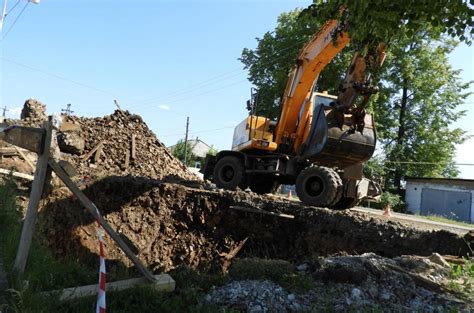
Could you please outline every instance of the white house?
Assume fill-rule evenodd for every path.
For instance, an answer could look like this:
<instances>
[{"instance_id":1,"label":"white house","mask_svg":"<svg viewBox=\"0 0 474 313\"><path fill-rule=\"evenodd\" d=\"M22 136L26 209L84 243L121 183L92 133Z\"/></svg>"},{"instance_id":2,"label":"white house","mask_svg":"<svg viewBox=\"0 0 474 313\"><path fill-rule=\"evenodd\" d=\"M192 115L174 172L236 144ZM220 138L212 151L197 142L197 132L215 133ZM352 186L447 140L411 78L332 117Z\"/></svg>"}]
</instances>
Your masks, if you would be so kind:
<instances>
[{"instance_id":1,"label":"white house","mask_svg":"<svg viewBox=\"0 0 474 313\"><path fill-rule=\"evenodd\" d=\"M474 180L464 179L428 178L408 177L406 180L406 188L405 201L407 205L407 210L415 214L426 215L436 215L445 217L450 219L467 222L474 223Z\"/></svg>"}]
</instances>

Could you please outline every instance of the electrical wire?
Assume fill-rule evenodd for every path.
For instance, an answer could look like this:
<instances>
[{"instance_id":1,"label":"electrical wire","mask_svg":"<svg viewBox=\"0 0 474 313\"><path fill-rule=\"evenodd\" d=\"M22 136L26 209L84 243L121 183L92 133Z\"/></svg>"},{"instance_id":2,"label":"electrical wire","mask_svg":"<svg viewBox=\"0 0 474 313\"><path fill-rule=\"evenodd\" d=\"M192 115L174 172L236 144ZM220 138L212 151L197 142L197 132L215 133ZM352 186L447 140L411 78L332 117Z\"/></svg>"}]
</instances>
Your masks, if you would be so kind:
<instances>
[{"instance_id":1,"label":"electrical wire","mask_svg":"<svg viewBox=\"0 0 474 313\"><path fill-rule=\"evenodd\" d=\"M57 75L53 73L49 72L36 68L32 67L28 65L24 64L18 62L4 57L0 57L1 60L5 61L30 70L35 71L54 78L60 80L74 84L79 86L99 92L116 97L120 98L120 96L114 93L89 85L73 80Z\"/></svg>"},{"instance_id":2,"label":"electrical wire","mask_svg":"<svg viewBox=\"0 0 474 313\"><path fill-rule=\"evenodd\" d=\"M10 14L16 7L21 1L22 0L18 0L8 12L6 13L4 18Z\"/></svg>"},{"instance_id":3,"label":"electrical wire","mask_svg":"<svg viewBox=\"0 0 474 313\"><path fill-rule=\"evenodd\" d=\"M27 2L23 8L17 16L10 27L6 32L4 36L2 37L1 41L5 40L5 39L11 31L19 19L22 15L23 13L26 9L30 2L28 0Z\"/></svg>"},{"instance_id":4,"label":"electrical wire","mask_svg":"<svg viewBox=\"0 0 474 313\"><path fill-rule=\"evenodd\" d=\"M202 133L211 132L215 131L228 129L233 128L235 127L233 126L227 126L229 127L225 127L213 129L209 129L194 131L190 131L189 134L192 135ZM168 137L182 135L184 134L181 131L180 133L176 133L166 134L160 135L160 139L162 137Z\"/></svg>"}]
</instances>

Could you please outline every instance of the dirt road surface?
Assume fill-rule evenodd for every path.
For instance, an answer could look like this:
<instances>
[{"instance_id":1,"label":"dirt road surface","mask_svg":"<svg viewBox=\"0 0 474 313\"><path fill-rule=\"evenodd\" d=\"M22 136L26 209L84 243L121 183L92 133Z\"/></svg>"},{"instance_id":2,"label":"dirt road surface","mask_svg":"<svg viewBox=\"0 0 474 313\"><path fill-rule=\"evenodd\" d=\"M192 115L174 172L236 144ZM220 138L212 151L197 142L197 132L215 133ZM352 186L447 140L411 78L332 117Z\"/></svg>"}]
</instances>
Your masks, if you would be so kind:
<instances>
[{"instance_id":1,"label":"dirt road surface","mask_svg":"<svg viewBox=\"0 0 474 313\"><path fill-rule=\"evenodd\" d=\"M405 225L425 230L444 230L456 233L460 235L464 235L470 231L474 231L474 225L471 227L459 225L440 222L431 221L424 218L413 215L408 214L396 213L392 212L392 217L387 217L383 216L383 211L364 207L355 207L350 210L365 213L377 217L381 219L389 220L399 222Z\"/></svg>"}]
</instances>

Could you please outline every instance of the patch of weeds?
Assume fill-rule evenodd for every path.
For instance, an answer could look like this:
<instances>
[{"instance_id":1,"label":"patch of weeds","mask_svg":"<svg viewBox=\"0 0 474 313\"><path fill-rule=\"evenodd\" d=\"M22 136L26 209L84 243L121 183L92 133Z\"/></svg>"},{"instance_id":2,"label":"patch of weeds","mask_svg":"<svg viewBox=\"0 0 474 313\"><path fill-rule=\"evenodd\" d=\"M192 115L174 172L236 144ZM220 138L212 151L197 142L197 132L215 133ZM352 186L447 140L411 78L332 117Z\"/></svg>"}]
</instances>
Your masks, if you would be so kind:
<instances>
[{"instance_id":1,"label":"patch of weeds","mask_svg":"<svg viewBox=\"0 0 474 313\"><path fill-rule=\"evenodd\" d=\"M469 243L467 241L466 243L470 252L468 255L463 258L464 262L463 264L451 264L450 279L450 286L453 290L466 296L470 301L474 301L474 252Z\"/></svg>"},{"instance_id":2,"label":"patch of weeds","mask_svg":"<svg viewBox=\"0 0 474 313\"><path fill-rule=\"evenodd\" d=\"M252 280L258 279L261 280L270 280L280 285L284 288L292 292L303 293L309 290L314 286L314 282L311 276L297 271L294 268L289 262L282 260L259 259L255 258L248 258L244 259L236 259L230 269L229 275L232 279L241 280L247 279Z\"/></svg>"},{"instance_id":3,"label":"patch of weeds","mask_svg":"<svg viewBox=\"0 0 474 313\"><path fill-rule=\"evenodd\" d=\"M229 282L229 277L221 273L214 273L207 271L199 272L195 270L188 267L181 267L176 269L169 273L175 280L177 289L193 287L203 291L207 292L214 286L219 286L224 285Z\"/></svg>"},{"instance_id":4,"label":"patch of weeds","mask_svg":"<svg viewBox=\"0 0 474 313\"><path fill-rule=\"evenodd\" d=\"M441 216L435 215L430 215L426 216L418 215L417 217L423 218L431 221L444 223L462 226L469 227L473 227L473 224L472 224L465 222L449 219Z\"/></svg>"}]
</instances>

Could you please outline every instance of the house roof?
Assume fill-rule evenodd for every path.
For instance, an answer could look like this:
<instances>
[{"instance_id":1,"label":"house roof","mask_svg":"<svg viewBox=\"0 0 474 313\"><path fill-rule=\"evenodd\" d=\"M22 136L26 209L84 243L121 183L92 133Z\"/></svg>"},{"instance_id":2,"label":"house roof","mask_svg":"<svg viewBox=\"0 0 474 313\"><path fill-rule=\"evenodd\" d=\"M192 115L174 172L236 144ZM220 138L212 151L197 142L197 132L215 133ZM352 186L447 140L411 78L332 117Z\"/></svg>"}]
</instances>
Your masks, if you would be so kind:
<instances>
[{"instance_id":1,"label":"house roof","mask_svg":"<svg viewBox=\"0 0 474 313\"><path fill-rule=\"evenodd\" d=\"M195 139L191 139L187 141L188 143L192 148L192 154L198 157L202 157L202 158L206 157L207 153L213 148L198 138ZM177 145L174 145L169 147L170 150L174 150L172 149Z\"/></svg>"},{"instance_id":2,"label":"house roof","mask_svg":"<svg viewBox=\"0 0 474 313\"><path fill-rule=\"evenodd\" d=\"M466 186L473 187L474 189L474 179L449 178L444 178L422 177L406 177L405 179L407 183L411 182L426 183L436 184L451 185Z\"/></svg>"}]
</instances>

